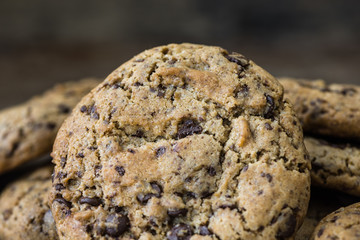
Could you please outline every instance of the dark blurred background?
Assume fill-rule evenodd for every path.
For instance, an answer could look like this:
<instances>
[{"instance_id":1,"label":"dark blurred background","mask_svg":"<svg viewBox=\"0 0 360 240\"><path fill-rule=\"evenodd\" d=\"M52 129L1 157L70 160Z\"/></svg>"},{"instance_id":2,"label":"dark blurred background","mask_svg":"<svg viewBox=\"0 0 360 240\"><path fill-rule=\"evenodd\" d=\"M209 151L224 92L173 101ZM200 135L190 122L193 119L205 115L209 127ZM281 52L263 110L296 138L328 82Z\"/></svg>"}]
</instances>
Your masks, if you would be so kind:
<instances>
[{"instance_id":1,"label":"dark blurred background","mask_svg":"<svg viewBox=\"0 0 360 240\"><path fill-rule=\"evenodd\" d=\"M355 0L341 1L320 0L316 1L268 1L264 0L246 1L185 0L178 1L162 0L127 0L121 1L109 0L105 1L85 0L70 1L26 0L0 0L0 108L19 103L59 82L74 80L89 76L104 78L113 70L129 58L147 48L172 42L190 42L223 46L230 51L236 51L244 54L274 75L310 78L322 78L329 82L360 83L359 77L360 73L360 2Z\"/></svg>"}]
</instances>

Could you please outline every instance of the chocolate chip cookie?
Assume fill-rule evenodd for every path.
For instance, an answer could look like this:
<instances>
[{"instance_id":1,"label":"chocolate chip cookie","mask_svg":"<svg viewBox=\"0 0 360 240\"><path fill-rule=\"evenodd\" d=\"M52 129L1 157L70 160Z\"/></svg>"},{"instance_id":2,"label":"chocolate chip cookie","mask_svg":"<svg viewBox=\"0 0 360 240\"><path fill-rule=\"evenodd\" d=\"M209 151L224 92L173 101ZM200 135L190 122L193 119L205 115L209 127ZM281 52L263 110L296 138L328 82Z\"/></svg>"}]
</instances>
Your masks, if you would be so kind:
<instances>
[{"instance_id":1,"label":"chocolate chip cookie","mask_svg":"<svg viewBox=\"0 0 360 240\"><path fill-rule=\"evenodd\" d=\"M299 118L303 125L304 131L319 134L330 136L353 138L360 141L360 87L355 85L333 84L327 85L323 80L309 81L299 79L281 78L279 79L285 90L285 97L290 99L290 101L294 104L294 108L297 113Z\"/></svg>"},{"instance_id":2,"label":"chocolate chip cookie","mask_svg":"<svg viewBox=\"0 0 360 240\"><path fill-rule=\"evenodd\" d=\"M312 178L312 184L345 192L352 195L360 196L360 150L357 146L353 146L350 144L330 142L319 138L305 137L305 145L309 153L312 164L311 176Z\"/></svg>"},{"instance_id":3,"label":"chocolate chip cookie","mask_svg":"<svg viewBox=\"0 0 360 240\"><path fill-rule=\"evenodd\" d=\"M344 239L342 240L359 239L360 237L360 203L356 203L345 208L341 208L322 219L314 231L311 239L317 239L315 240L326 239Z\"/></svg>"},{"instance_id":4,"label":"chocolate chip cookie","mask_svg":"<svg viewBox=\"0 0 360 240\"><path fill-rule=\"evenodd\" d=\"M80 100L86 94L101 81L94 79L85 79L78 82L70 82L58 85L40 96L35 97L23 104L0 111L0 173L15 168L23 163L40 156L51 151L52 145L58 130L62 122L70 113L72 109Z\"/></svg>"},{"instance_id":5,"label":"chocolate chip cookie","mask_svg":"<svg viewBox=\"0 0 360 240\"><path fill-rule=\"evenodd\" d=\"M304 218L308 205L310 186L309 160L303 143L302 128L289 103L283 101L283 89L277 80L250 60L237 53L229 53L222 48L191 44L172 44L151 49L139 54L118 68L79 103L60 129L55 142L52 155L56 164L50 202L60 239L224 239L291 239Z\"/></svg>"},{"instance_id":6,"label":"chocolate chip cookie","mask_svg":"<svg viewBox=\"0 0 360 240\"><path fill-rule=\"evenodd\" d=\"M0 196L0 239L23 240L47 240L58 239L56 231L55 224L52 214L48 205L48 196L51 186L51 177L52 167L43 167L30 175L12 183L4 190Z\"/></svg>"}]
</instances>

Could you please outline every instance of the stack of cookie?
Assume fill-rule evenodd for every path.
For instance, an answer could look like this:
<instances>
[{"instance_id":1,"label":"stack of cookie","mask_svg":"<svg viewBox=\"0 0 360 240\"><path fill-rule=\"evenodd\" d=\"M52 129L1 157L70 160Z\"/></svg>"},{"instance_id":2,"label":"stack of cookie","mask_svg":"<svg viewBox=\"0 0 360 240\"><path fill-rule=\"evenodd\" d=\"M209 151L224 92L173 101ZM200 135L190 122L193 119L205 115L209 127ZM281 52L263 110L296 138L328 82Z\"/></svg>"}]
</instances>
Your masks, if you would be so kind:
<instances>
[{"instance_id":1,"label":"stack of cookie","mask_svg":"<svg viewBox=\"0 0 360 240\"><path fill-rule=\"evenodd\" d=\"M305 148L301 123L306 127L306 116L298 120L291 104L284 100L284 88L275 78L241 54L228 52L222 48L191 44L172 44L148 50L134 57L114 71L100 85L98 81L87 83L76 99L64 94L56 95L57 91L47 94L13 110L5 110L0 120L0 135L3 139L0 145L0 166L6 171L49 151L49 146L53 146L52 153L54 168L45 166L8 186L0 197L0 239L167 239L172 240L293 239L306 216L310 195L310 162L320 161L319 170L313 168L313 178L318 177L327 188L335 174L323 175L334 169L325 164L324 153L334 156L327 148L336 146L331 143L325 145L319 140L309 139L305 142L323 151L317 155L310 151L310 158ZM355 175L356 167L349 169L352 162L348 159L341 173ZM356 194L354 188L346 192ZM343 130L338 136L346 137ZM328 233L321 228L316 232ZM345 94L355 94L347 89ZM81 101L81 96L90 91ZM322 130L315 133L327 134ZM51 181L50 171L54 171ZM346 215L352 211L343 211Z\"/></svg>"},{"instance_id":2,"label":"stack of cookie","mask_svg":"<svg viewBox=\"0 0 360 240\"><path fill-rule=\"evenodd\" d=\"M348 85L332 84L328 85L322 80L310 81L301 79L279 78L285 89L285 97L289 99L294 104L294 108L303 126L305 134L304 142L309 153L312 166L311 175L312 185L337 190L358 197L360 196L360 150L359 146L360 138L360 109L358 105L360 101L360 87L352 85ZM314 233L313 238L318 239L354 239L360 237L360 229L356 228L360 221L360 208L358 203L343 211L329 215L328 217L321 221L320 225ZM343 222L343 218L346 223L341 231L339 231ZM346 224L349 224L346 231L344 231ZM354 215L348 219L348 215ZM324 230L329 228L333 230Z\"/></svg>"}]
</instances>

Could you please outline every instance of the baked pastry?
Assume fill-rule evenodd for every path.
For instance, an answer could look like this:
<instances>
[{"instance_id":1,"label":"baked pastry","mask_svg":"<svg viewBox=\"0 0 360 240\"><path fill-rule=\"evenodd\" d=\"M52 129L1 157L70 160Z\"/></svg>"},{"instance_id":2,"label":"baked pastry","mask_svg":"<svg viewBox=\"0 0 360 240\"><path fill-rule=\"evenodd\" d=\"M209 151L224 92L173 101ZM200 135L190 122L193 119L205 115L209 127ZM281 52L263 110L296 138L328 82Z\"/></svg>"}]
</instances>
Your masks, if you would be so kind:
<instances>
[{"instance_id":1,"label":"baked pastry","mask_svg":"<svg viewBox=\"0 0 360 240\"><path fill-rule=\"evenodd\" d=\"M170 44L145 51L119 67L79 103L60 129L54 144L52 155L56 164L50 202L60 239L193 239L290 239L301 224L306 212L309 199L310 185L309 161L304 146L301 126L289 104L283 101L283 89L277 80L250 60L237 53L230 54L222 48L191 44Z\"/></svg>"},{"instance_id":2,"label":"baked pastry","mask_svg":"<svg viewBox=\"0 0 360 240\"><path fill-rule=\"evenodd\" d=\"M360 237L360 203L356 203L349 206L341 208L330 214L320 221L320 222L314 231L311 239L317 239L315 240L326 239L344 239L342 240L359 239Z\"/></svg>"},{"instance_id":3,"label":"baked pastry","mask_svg":"<svg viewBox=\"0 0 360 240\"><path fill-rule=\"evenodd\" d=\"M307 217L306 216L302 225L295 235L295 240L309 240L314 230L319 222L319 221L313 218Z\"/></svg>"},{"instance_id":4,"label":"baked pastry","mask_svg":"<svg viewBox=\"0 0 360 240\"><path fill-rule=\"evenodd\" d=\"M323 187L335 189L356 196L360 196L360 150L357 146L353 146L350 144L340 143L336 143L324 140L320 138L309 137L305 137L305 145L309 153L312 166L311 174L312 184Z\"/></svg>"},{"instance_id":5,"label":"baked pastry","mask_svg":"<svg viewBox=\"0 0 360 240\"><path fill-rule=\"evenodd\" d=\"M85 79L78 82L71 82L60 84L40 96L35 97L23 104L0 111L0 173L14 168L30 160L50 152L57 132L62 122L70 113L72 109L80 100L86 94L101 81L94 79Z\"/></svg>"},{"instance_id":6,"label":"baked pastry","mask_svg":"<svg viewBox=\"0 0 360 240\"><path fill-rule=\"evenodd\" d=\"M42 167L30 175L14 182L8 185L0 195L0 239L23 240L49 240L58 239L54 220L48 204L48 196L51 186L51 179L52 167Z\"/></svg>"},{"instance_id":7,"label":"baked pastry","mask_svg":"<svg viewBox=\"0 0 360 240\"><path fill-rule=\"evenodd\" d=\"M310 81L299 79L281 78L279 79L285 90L285 98L289 98L294 105L294 108L299 118L303 125L304 131L323 135L350 138L360 140L360 87L355 85L335 84L326 84L323 80Z\"/></svg>"}]
</instances>

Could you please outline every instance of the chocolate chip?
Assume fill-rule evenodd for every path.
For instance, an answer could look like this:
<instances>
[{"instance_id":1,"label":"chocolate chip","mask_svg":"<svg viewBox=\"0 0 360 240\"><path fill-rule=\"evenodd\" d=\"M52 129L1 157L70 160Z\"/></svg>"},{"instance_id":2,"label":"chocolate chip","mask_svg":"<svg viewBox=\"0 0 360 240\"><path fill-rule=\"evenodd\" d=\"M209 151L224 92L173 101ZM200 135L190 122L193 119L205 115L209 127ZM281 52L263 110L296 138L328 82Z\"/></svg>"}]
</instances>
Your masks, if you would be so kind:
<instances>
[{"instance_id":1,"label":"chocolate chip","mask_svg":"<svg viewBox=\"0 0 360 240\"><path fill-rule=\"evenodd\" d=\"M56 184L55 187L56 191L60 191L64 189L65 189L64 185L59 183L60 184Z\"/></svg>"},{"instance_id":2,"label":"chocolate chip","mask_svg":"<svg viewBox=\"0 0 360 240\"><path fill-rule=\"evenodd\" d=\"M268 173L265 174L263 171L261 174L261 177L266 177L269 183L270 182L272 181L272 176Z\"/></svg>"},{"instance_id":3,"label":"chocolate chip","mask_svg":"<svg viewBox=\"0 0 360 240\"><path fill-rule=\"evenodd\" d=\"M139 82L136 82L132 85L137 86L143 86L143 84Z\"/></svg>"},{"instance_id":4,"label":"chocolate chip","mask_svg":"<svg viewBox=\"0 0 360 240\"><path fill-rule=\"evenodd\" d=\"M160 185L156 182L151 182L150 184L152 188L156 191L156 194L154 196L158 198L160 198L163 191L161 185Z\"/></svg>"},{"instance_id":5,"label":"chocolate chip","mask_svg":"<svg viewBox=\"0 0 360 240\"><path fill-rule=\"evenodd\" d=\"M219 206L219 208L224 209L229 208L230 210L237 209L237 208L236 204L223 204Z\"/></svg>"},{"instance_id":6,"label":"chocolate chip","mask_svg":"<svg viewBox=\"0 0 360 240\"><path fill-rule=\"evenodd\" d=\"M56 178L60 180L66 177L67 175L68 174L61 171L56 175Z\"/></svg>"},{"instance_id":7,"label":"chocolate chip","mask_svg":"<svg viewBox=\"0 0 360 240\"><path fill-rule=\"evenodd\" d=\"M164 87L164 86L160 84L158 87L158 91L157 96L160 97L164 97L166 92L166 87Z\"/></svg>"},{"instance_id":8,"label":"chocolate chip","mask_svg":"<svg viewBox=\"0 0 360 240\"><path fill-rule=\"evenodd\" d=\"M243 67L245 67L249 65L249 61L246 57L241 54L234 52L232 52L232 53L228 55L223 55L231 62L233 62Z\"/></svg>"},{"instance_id":9,"label":"chocolate chip","mask_svg":"<svg viewBox=\"0 0 360 240\"><path fill-rule=\"evenodd\" d=\"M211 235L212 234L208 228L207 226L201 226L200 225L199 230L200 235L204 236L208 235Z\"/></svg>"},{"instance_id":10,"label":"chocolate chip","mask_svg":"<svg viewBox=\"0 0 360 240\"><path fill-rule=\"evenodd\" d=\"M337 215L333 217L333 218L329 221L333 223L337 221L339 217Z\"/></svg>"},{"instance_id":11,"label":"chocolate chip","mask_svg":"<svg viewBox=\"0 0 360 240\"><path fill-rule=\"evenodd\" d=\"M102 167L101 165L96 165L95 168L95 176L99 176L101 171Z\"/></svg>"},{"instance_id":12,"label":"chocolate chip","mask_svg":"<svg viewBox=\"0 0 360 240\"><path fill-rule=\"evenodd\" d=\"M92 232L93 228L93 225L89 225L91 224L87 225L86 225L85 229L87 233L88 233Z\"/></svg>"},{"instance_id":13,"label":"chocolate chip","mask_svg":"<svg viewBox=\"0 0 360 240\"><path fill-rule=\"evenodd\" d=\"M266 105L264 113L264 117L268 119L271 118L273 118L275 107L274 99L269 95L268 94L264 94L266 99L267 104Z\"/></svg>"},{"instance_id":14,"label":"chocolate chip","mask_svg":"<svg viewBox=\"0 0 360 240\"><path fill-rule=\"evenodd\" d=\"M67 114L70 112L70 108L66 105L62 104L59 104L58 106L60 113Z\"/></svg>"},{"instance_id":15,"label":"chocolate chip","mask_svg":"<svg viewBox=\"0 0 360 240\"><path fill-rule=\"evenodd\" d=\"M63 169L65 167L67 158L65 157L61 157L60 160L60 165Z\"/></svg>"},{"instance_id":16,"label":"chocolate chip","mask_svg":"<svg viewBox=\"0 0 360 240\"><path fill-rule=\"evenodd\" d=\"M173 58L168 61L169 64L173 64L177 62L177 59L175 58Z\"/></svg>"},{"instance_id":17,"label":"chocolate chip","mask_svg":"<svg viewBox=\"0 0 360 240\"><path fill-rule=\"evenodd\" d=\"M249 91L249 87L245 84L241 86L240 85L238 91L236 93L236 97L240 97L241 96L243 97L248 96Z\"/></svg>"},{"instance_id":18,"label":"chocolate chip","mask_svg":"<svg viewBox=\"0 0 360 240\"><path fill-rule=\"evenodd\" d=\"M266 174L265 175L265 176L268 180L268 182L272 182L273 177L268 173Z\"/></svg>"},{"instance_id":19,"label":"chocolate chip","mask_svg":"<svg viewBox=\"0 0 360 240\"><path fill-rule=\"evenodd\" d=\"M121 166L115 166L115 170L121 175L119 176L124 176L125 172L125 169Z\"/></svg>"},{"instance_id":20,"label":"chocolate chip","mask_svg":"<svg viewBox=\"0 0 360 240\"><path fill-rule=\"evenodd\" d=\"M215 168L210 166L207 171L210 176L215 176L216 175L216 171Z\"/></svg>"},{"instance_id":21,"label":"chocolate chip","mask_svg":"<svg viewBox=\"0 0 360 240\"><path fill-rule=\"evenodd\" d=\"M87 112L87 107L84 105L80 107L80 111L83 113Z\"/></svg>"},{"instance_id":22,"label":"chocolate chip","mask_svg":"<svg viewBox=\"0 0 360 240\"><path fill-rule=\"evenodd\" d=\"M79 178L82 178L83 174L82 171L77 171L76 174Z\"/></svg>"},{"instance_id":23,"label":"chocolate chip","mask_svg":"<svg viewBox=\"0 0 360 240\"><path fill-rule=\"evenodd\" d=\"M121 84L119 83L114 83L112 86L113 89L116 89L121 88Z\"/></svg>"},{"instance_id":24,"label":"chocolate chip","mask_svg":"<svg viewBox=\"0 0 360 240\"><path fill-rule=\"evenodd\" d=\"M136 137L140 138L144 136L144 132L142 130L138 129L135 134L131 135L134 137Z\"/></svg>"},{"instance_id":25,"label":"chocolate chip","mask_svg":"<svg viewBox=\"0 0 360 240\"><path fill-rule=\"evenodd\" d=\"M269 123L265 123L265 128L268 130L273 130L273 128Z\"/></svg>"},{"instance_id":26,"label":"chocolate chip","mask_svg":"<svg viewBox=\"0 0 360 240\"><path fill-rule=\"evenodd\" d=\"M135 150L129 148L128 150L127 148L127 151L133 154L135 153Z\"/></svg>"},{"instance_id":27,"label":"chocolate chip","mask_svg":"<svg viewBox=\"0 0 360 240\"><path fill-rule=\"evenodd\" d=\"M96 197L91 198L89 197L82 197L79 199L79 203L82 204L88 204L92 206L100 206L98 205L102 204L102 200L100 198Z\"/></svg>"},{"instance_id":28,"label":"chocolate chip","mask_svg":"<svg viewBox=\"0 0 360 240\"><path fill-rule=\"evenodd\" d=\"M196 197L196 194L192 192L187 192L185 193L186 197L193 199L197 198Z\"/></svg>"},{"instance_id":29,"label":"chocolate chip","mask_svg":"<svg viewBox=\"0 0 360 240\"><path fill-rule=\"evenodd\" d=\"M96 229L96 233L101 236L105 236L106 234L106 232L104 228L100 226L97 226Z\"/></svg>"},{"instance_id":30,"label":"chocolate chip","mask_svg":"<svg viewBox=\"0 0 360 240\"><path fill-rule=\"evenodd\" d=\"M294 233L296 229L296 223L297 225L296 217L292 214L290 214L287 218L285 222L281 228L280 227L276 235L277 240L278 239L286 239L292 236Z\"/></svg>"},{"instance_id":31,"label":"chocolate chip","mask_svg":"<svg viewBox=\"0 0 360 240\"><path fill-rule=\"evenodd\" d=\"M55 129L56 125L56 123L52 122L48 122L46 125L46 129L47 127L50 131L51 130Z\"/></svg>"},{"instance_id":32,"label":"chocolate chip","mask_svg":"<svg viewBox=\"0 0 360 240\"><path fill-rule=\"evenodd\" d=\"M112 237L118 237L122 234L126 232L129 228L130 226L130 222L127 216L120 214L110 214L106 219L106 223L108 223L115 226L107 226L105 230L106 234Z\"/></svg>"},{"instance_id":33,"label":"chocolate chip","mask_svg":"<svg viewBox=\"0 0 360 240\"><path fill-rule=\"evenodd\" d=\"M99 114L96 112L94 113L90 116L94 119L99 120Z\"/></svg>"},{"instance_id":34,"label":"chocolate chip","mask_svg":"<svg viewBox=\"0 0 360 240\"><path fill-rule=\"evenodd\" d=\"M184 138L187 136L195 134L199 134L201 133L203 129L202 128L196 120L192 119L187 119L185 120L184 120L179 124L178 129L177 138L179 139Z\"/></svg>"},{"instance_id":35,"label":"chocolate chip","mask_svg":"<svg viewBox=\"0 0 360 240\"><path fill-rule=\"evenodd\" d=\"M66 200L61 196L57 196L54 200L54 202L57 202L61 204L67 206L65 207L71 208L72 205L71 202L70 202Z\"/></svg>"},{"instance_id":36,"label":"chocolate chip","mask_svg":"<svg viewBox=\"0 0 360 240\"><path fill-rule=\"evenodd\" d=\"M145 194L141 193L139 194L138 194L136 198L137 198L137 199L141 204L146 205L149 200L156 195L152 193L149 193Z\"/></svg>"},{"instance_id":37,"label":"chocolate chip","mask_svg":"<svg viewBox=\"0 0 360 240\"><path fill-rule=\"evenodd\" d=\"M321 237L325 229L325 228L323 225L319 230L317 234L317 237Z\"/></svg>"},{"instance_id":38,"label":"chocolate chip","mask_svg":"<svg viewBox=\"0 0 360 240\"><path fill-rule=\"evenodd\" d=\"M13 210L11 209L7 209L3 211L2 214L5 221L9 219L13 212Z\"/></svg>"},{"instance_id":39,"label":"chocolate chip","mask_svg":"<svg viewBox=\"0 0 360 240\"><path fill-rule=\"evenodd\" d=\"M85 157L83 153L82 154L81 152L76 155L76 156L80 158L84 158Z\"/></svg>"},{"instance_id":40,"label":"chocolate chip","mask_svg":"<svg viewBox=\"0 0 360 240\"><path fill-rule=\"evenodd\" d=\"M202 199L211 197L213 194L213 192L205 191L201 193L201 197Z\"/></svg>"},{"instance_id":41,"label":"chocolate chip","mask_svg":"<svg viewBox=\"0 0 360 240\"><path fill-rule=\"evenodd\" d=\"M116 213L119 213L123 211L124 209L124 208L119 206L115 206L114 209Z\"/></svg>"},{"instance_id":42,"label":"chocolate chip","mask_svg":"<svg viewBox=\"0 0 360 240\"><path fill-rule=\"evenodd\" d=\"M6 153L5 157L8 158L12 157L13 156L15 152L18 148L20 144L20 142L14 142L11 147L10 151Z\"/></svg>"},{"instance_id":43,"label":"chocolate chip","mask_svg":"<svg viewBox=\"0 0 360 240\"><path fill-rule=\"evenodd\" d=\"M160 157L162 155L166 152L166 148L162 146L156 149L156 157Z\"/></svg>"},{"instance_id":44,"label":"chocolate chip","mask_svg":"<svg viewBox=\"0 0 360 240\"><path fill-rule=\"evenodd\" d=\"M168 216L172 217L176 217L185 216L187 214L188 210L184 208L182 209L173 209L169 210L171 209L167 210L167 212Z\"/></svg>"},{"instance_id":45,"label":"chocolate chip","mask_svg":"<svg viewBox=\"0 0 360 240\"><path fill-rule=\"evenodd\" d=\"M157 192L155 193L145 193L147 194L141 193L137 195L137 199L140 203L144 205L153 197L155 197L160 198L163 191L161 186L156 182L151 182L150 184L152 188Z\"/></svg>"},{"instance_id":46,"label":"chocolate chip","mask_svg":"<svg viewBox=\"0 0 360 240\"><path fill-rule=\"evenodd\" d=\"M249 166L248 165L244 166L244 167L241 172L246 172L247 171Z\"/></svg>"},{"instance_id":47,"label":"chocolate chip","mask_svg":"<svg viewBox=\"0 0 360 240\"><path fill-rule=\"evenodd\" d=\"M92 105L90 109L90 112L91 118L98 120L99 120L99 113L96 111L97 109L95 105Z\"/></svg>"},{"instance_id":48,"label":"chocolate chip","mask_svg":"<svg viewBox=\"0 0 360 240\"><path fill-rule=\"evenodd\" d=\"M96 146L92 146L88 147L89 150L94 151L99 147Z\"/></svg>"},{"instance_id":49,"label":"chocolate chip","mask_svg":"<svg viewBox=\"0 0 360 240\"><path fill-rule=\"evenodd\" d=\"M189 225L182 223L175 225L171 230L167 237L168 239L169 240L189 240L193 234L193 230L192 229Z\"/></svg>"}]
</instances>

